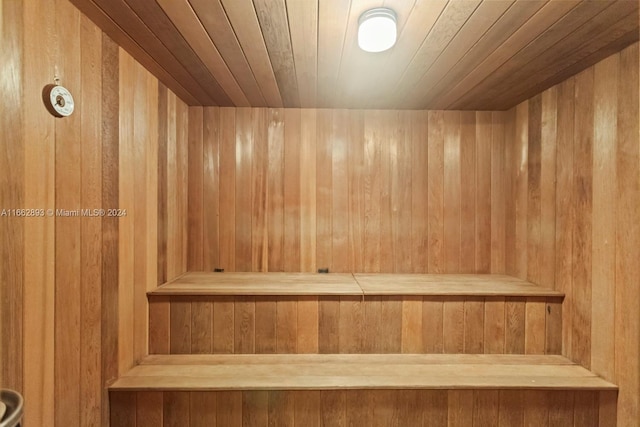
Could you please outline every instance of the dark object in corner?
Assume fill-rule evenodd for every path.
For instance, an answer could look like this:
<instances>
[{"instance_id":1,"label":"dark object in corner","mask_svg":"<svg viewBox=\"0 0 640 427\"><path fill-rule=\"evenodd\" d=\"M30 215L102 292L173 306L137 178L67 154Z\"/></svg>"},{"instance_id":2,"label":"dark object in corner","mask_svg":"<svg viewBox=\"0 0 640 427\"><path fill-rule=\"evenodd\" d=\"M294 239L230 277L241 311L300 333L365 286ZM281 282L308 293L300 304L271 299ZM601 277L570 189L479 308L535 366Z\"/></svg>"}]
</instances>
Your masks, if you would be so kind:
<instances>
[{"instance_id":1,"label":"dark object in corner","mask_svg":"<svg viewBox=\"0 0 640 427\"><path fill-rule=\"evenodd\" d=\"M224 269L222 268L214 268L214 272L217 273L223 273L224 271Z\"/></svg>"},{"instance_id":2,"label":"dark object in corner","mask_svg":"<svg viewBox=\"0 0 640 427\"><path fill-rule=\"evenodd\" d=\"M328 274L329 272L329 268L320 268L319 270L318 268L318 273L323 274Z\"/></svg>"}]
</instances>

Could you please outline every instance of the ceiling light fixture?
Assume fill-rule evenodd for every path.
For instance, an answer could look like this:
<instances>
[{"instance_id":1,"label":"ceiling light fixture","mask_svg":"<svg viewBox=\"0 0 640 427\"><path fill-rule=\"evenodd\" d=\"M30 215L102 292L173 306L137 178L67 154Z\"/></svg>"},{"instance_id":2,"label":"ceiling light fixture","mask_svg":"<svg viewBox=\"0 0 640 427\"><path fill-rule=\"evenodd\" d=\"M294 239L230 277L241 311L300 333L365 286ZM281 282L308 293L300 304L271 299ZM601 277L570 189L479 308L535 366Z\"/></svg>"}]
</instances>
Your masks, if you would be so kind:
<instances>
[{"instance_id":1,"label":"ceiling light fixture","mask_svg":"<svg viewBox=\"0 0 640 427\"><path fill-rule=\"evenodd\" d=\"M364 12L359 19L358 40L358 44L361 49L368 52L381 52L389 49L395 44L397 36L397 30L396 26L397 18L396 13L390 8L374 8Z\"/></svg>"}]
</instances>

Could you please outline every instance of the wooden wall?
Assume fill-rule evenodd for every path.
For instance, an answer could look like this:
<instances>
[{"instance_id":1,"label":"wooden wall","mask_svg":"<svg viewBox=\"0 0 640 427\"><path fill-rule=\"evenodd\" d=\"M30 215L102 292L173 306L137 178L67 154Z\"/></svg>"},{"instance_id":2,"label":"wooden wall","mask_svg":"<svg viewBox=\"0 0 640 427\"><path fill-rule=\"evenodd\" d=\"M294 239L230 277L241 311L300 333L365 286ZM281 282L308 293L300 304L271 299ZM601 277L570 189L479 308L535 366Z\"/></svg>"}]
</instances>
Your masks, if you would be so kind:
<instances>
[{"instance_id":1,"label":"wooden wall","mask_svg":"<svg viewBox=\"0 0 640 427\"><path fill-rule=\"evenodd\" d=\"M212 296L164 296L150 298L151 321L150 354L204 354L335 353L419 353L560 354L562 331L561 307L562 299L557 297L497 297L377 296Z\"/></svg>"},{"instance_id":2,"label":"wooden wall","mask_svg":"<svg viewBox=\"0 0 640 427\"><path fill-rule=\"evenodd\" d=\"M640 175L638 44L632 46L512 109L506 121L507 175L506 268L509 273L565 292L563 347L567 356L620 386L618 417L620 426L636 426L640 414Z\"/></svg>"},{"instance_id":3,"label":"wooden wall","mask_svg":"<svg viewBox=\"0 0 640 427\"><path fill-rule=\"evenodd\" d=\"M175 189L186 187L186 152L175 147L186 147L187 106L171 93L66 0L0 1L1 45L0 85L7 95L0 98L0 209L43 209L44 216L26 217L0 216L0 354L0 387L15 388L24 394L26 403L25 424L37 426L78 426L99 425L108 421L105 385L146 353L148 315L145 291L165 279L186 269L186 199ZM75 95L76 111L70 118L55 119L43 108L42 87L54 82L54 76ZM103 209L119 209L124 216L93 217L55 214L56 210ZM170 194L172 201L159 210L157 200Z\"/></svg>"},{"instance_id":4,"label":"wooden wall","mask_svg":"<svg viewBox=\"0 0 640 427\"><path fill-rule=\"evenodd\" d=\"M503 168L504 134L502 113L481 112L403 111L380 111L191 107L189 114L189 270L210 270L217 267L230 271L315 271L319 268L328 268L333 272L503 272L505 259Z\"/></svg>"},{"instance_id":5,"label":"wooden wall","mask_svg":"<svg viewBox=\"0 0 640 427\"><path fill-rule=\"evenodd\" d=\"M113 427L133 427L142 425L152 427L197 427L201 426L248 427L263 425L313 427L330 425L339 427L352 426L407 426L464 427L473 426L520 427L528 426L545 427L611 427L615 422L615 414L611 414L610 403L615 397L615 392L603 391L488 390L344 390L300 391L281 390L275 391L179 392L113 392L114 411L112 421Z\"/></svg>"}]
</instances>

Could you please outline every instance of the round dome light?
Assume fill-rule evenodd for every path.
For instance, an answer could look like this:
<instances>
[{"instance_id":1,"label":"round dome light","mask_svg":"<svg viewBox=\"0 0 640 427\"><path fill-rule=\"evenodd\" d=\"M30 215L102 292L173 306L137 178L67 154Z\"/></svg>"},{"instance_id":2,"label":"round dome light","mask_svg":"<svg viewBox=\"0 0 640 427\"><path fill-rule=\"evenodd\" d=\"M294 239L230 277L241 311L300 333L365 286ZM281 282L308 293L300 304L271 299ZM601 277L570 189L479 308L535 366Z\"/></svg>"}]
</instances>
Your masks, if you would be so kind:
<instances>
[{"instance_id":1,"label":"round dome light","mask_svg":"<svg viewBox=\"0 0 640 427\"><path fill-rule=\"evenodd\" d=\"M397 30L396 26L397 18L396 14L393 10L386 8L375 8L367 11L362 14L359 19L358 40L358 44L361 49L368 52L381 52L389 49L395 44L397 36Z\"/></svg>"}]
</instances>

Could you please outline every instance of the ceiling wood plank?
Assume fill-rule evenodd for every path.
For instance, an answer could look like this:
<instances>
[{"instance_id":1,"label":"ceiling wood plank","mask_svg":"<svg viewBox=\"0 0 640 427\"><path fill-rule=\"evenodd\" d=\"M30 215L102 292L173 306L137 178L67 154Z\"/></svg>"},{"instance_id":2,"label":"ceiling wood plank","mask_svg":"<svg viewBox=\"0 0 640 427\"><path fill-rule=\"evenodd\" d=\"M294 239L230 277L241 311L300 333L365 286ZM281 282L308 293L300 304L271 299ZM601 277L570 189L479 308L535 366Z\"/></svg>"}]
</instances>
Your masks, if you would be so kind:
<instances>
[{"instance_id":1,"label":"ceiling wood plank","mask_svg":"<svg viewBox=\"0 0 640 427\"><path fill-rule=\"evenodd\" d=\"M279 107L283 106L282 97L276 79L254 7L251 1L225 0L221 0L221 2L238 40L260 87L263 95L266 101L270 107Z\"/></svg>"},{"instance_id":2,"label":"ceiling wood plank","mask_svg":"<svg viewBox=\"0 0 640 427\"><path fill-rule=\"evenodd\" d=\"M423 75L415 87L403 87L404 98L401 104L410 108L420 108L423 100L434 84L446 75L451 69L471 48L477 42L478 38L485 34L498 19L513 5L515 1L484 1L475 11L446 49Z\"/></svg>"},{"instance_id":3,"label":"ceiling wood plank","mask_svg":"<svg viewBox=\"0 0 640 427\"><path fill-rule=\"evenodd\" d=\"M417 0L405 24L399 33L396 46L391 49L379 74L371 86L377 89L368 93L368 106L372 108L384 108L388 103L387 91L378 89L390 85L396 85L402 76L405 69L404 64L408 64L423 44L427 36L443 11L447 4L448 0Z\"/></svg>"},{"instance_id":4,"label":"ceiling wood plank","mask_svg":"<svg viewBox=\"0 0 640 427\"><path fill-rule=\"evenodd\" d=\"M157 0L161 8L172 20L178 30L203 60L207 68L221 85L231 101L223 106L251 106L244 93L240 87L204 28L193 10L187 0Z\"/></svg>"},{"instance_id":5,"label":"ceiling wood plank","mask_svg":"<svg viewBox=\"0 0 640 427\"><path fill-rule=\"evenodd\" d=\"M509 60L514 54L534 40L558 20L558 16L562 16L578 5L584 2L580 0L570 0L565 1L550 1L522 26L498 48L485 57L483 61L464 78L453 87L443 93L442 97L438 99L433 108L444 109L451 105L459 98L470 92L472 88L488 77L500 66Z\"/></svg>"},{"instance_id":6,"label":"ceiling wood plank","mask_svg":"<svg viewBox=\"0 0 640 427\"><path fill-rule=\"evenodd\" d=\"M639 34L637 28L627 33L585 58L568 67L551 77L541 82L529 87L526 92L524 92L516 98L516 104L522 101L517 101L518 98L527 99L577 74L613 54L619 52L639 40Z\"/></svg>"},{"instance_id":7,"label":"ceiling wood plank","mask_svg":"<svg viewBox=\"0 0 640 427\"><path fill-rule=\"evenodd\" d=\"M485 101L486 105L515 104L515 99L519 99L531 84L531 76L535 76L536 81L544 81L554 76L558 71L568 67L597 52L604 47L614 42L637 27L638 17L638 2L633 1L621 1L618 7L608 7L555 44L550 48L540 53L537 42L531 49L521 51L522 56L526 55L527 51L532 50L536 51L526 65L518 69L512 70L499 84L510 88L509 93L494 87L488 90L483 90L483 96L475 99ZM569 23L564 23L565 27L569 27Z\"/></svg>"},{"instance_id":8,"label":"ceiling wood plank","mask_svg":"<svg viewBox=\"0 0 640 427\"><path fill-rule=\"evenodd\" d=\"M390 86L387 91L385 97L390 105L398 105L401 101L403 96L401 88L403 87L414 88L418 83L424 69L432 64L448 46L458 32L480 4L481 0L466 0L464 1L453 1L449 3L435 24L421 47L406 68L401 79L395 87Z\"/></svg>"},{"instance_id":9,"label":"ceiling wood plank","mask_svg":"<svg viewBox=\"0 0 640 427\"><path fill-rule=\"evenodd\" d=\"M71 0L86 14L174 92L191 105L224 105L270 107L413 109L505 109L581 71L592 64L638 40L638 0L596 1L574 0L277 0ZM397 12L398 39L394 47L382 53L366 53L357 46L358 19L365 10L381 6L390 7Z\"/></svg>"},{"instance_id":10,"label":"ceiling wood plank","mask_svg":"<svg viewBox=\"0 0 640 427\"><path fill-rule=\"evenodd\" d=\"M547 3L547 0L543 1L516 1L515 3L465 55L464 57L435 84L431 88L428 93L424 95L420 108L425 108L429 105L433 105L456 81L459 81L466 76L480 64L482 60L501 46L517 29L523 25Z\"/></svg>"},{"instance_id":11,"label":"ceiling wood plank","mask_svg":"<svg viewBox=\"0 0 640 427\"><path fill-rule=\"evenodd\" d=\"M317 1L302 0L286 0L286 4L291 37L291 42L292 46L300 100L300 106L304 108L312 108L316 106L317 98L317 64L318 16L318 5Z\"/></svg>"},{"instance_id":12,"label":"ceiling wood plank","mask_svg":"<svg viewBox=\"0 0 640 427\"><path fill-rule=\"evenodd\" d=\"M319 2L318 45L318 107L323 108L328 108L332 107L336 92L333 86L338 77L342 48L344 41L351 4L351 0L325 0Z\"/></svg>"},{"instance_id":13,"label":"ceiling wood plank","mask_svg":"<svg viewBox=\"0 0 640 427\"><path fill-rule=\"evenodd\" d=\"M209 98L200 93L193 94L186 89L173 75L166 70L115 22L106 13L90 0L70 0L73 4L107 34L113 40L135 58L188 105L198 105L209 102Z\"/></svg>"},{"instance_id":14,"label":"ceiling wood plank","mask_svg":"<svg viewBox=\"0 0 640 427\"><path fill-rule=\"evenodd\" d=\"M185 68L196 80L205 91L220 105L229 105L230 99L226 90L226 82L220 81L210 71L205 65L202 56L198 56L176 28L157 2L151 2L147 0L125 0L128 5L138 17L143 17L145 24L154 35Z\"/></svg>"},{"instance_id":15,"label":"ceiling wood plank","mask_svg":"<svg viewBox=\"0 0 640 427\"><path fill-rule=\"evenodd\" d=\"M229 21L223 7L219 0L189 0L191 6L204 27L210 38L229 68L233 75L245 94L251 106L264 107L268 105L264 97L252 70Z\"/></svg>"},{"instance_id":16,"label":"ceiling wood plank","mask_svg":"<svg viewBox=\"0 0 640 427\"><path fill-rule=\"evenodd\" d=\"M265 42L283 100L285 104L290 107L300 107L300 100L295 65L293 58L293 52L291 44L286 6L284 0L254 0L254 4Z\"/></svg>"},{"instance_id":17,"label":"ceiling wood plank","mask_svg":"<svg viewBox=\"0 0 640 427\"><path fill-rule=\"evenodd\" d=\"M195 78L175 57L128 5L124 0L93 0L93 2L115 21L132 38L137 41L140 46L178 80L182 83L184 87L196 96L200 97L204 95L205 103L210 103L217 104L218 100L213 97Z\"/></svg>"}]
</instances>

